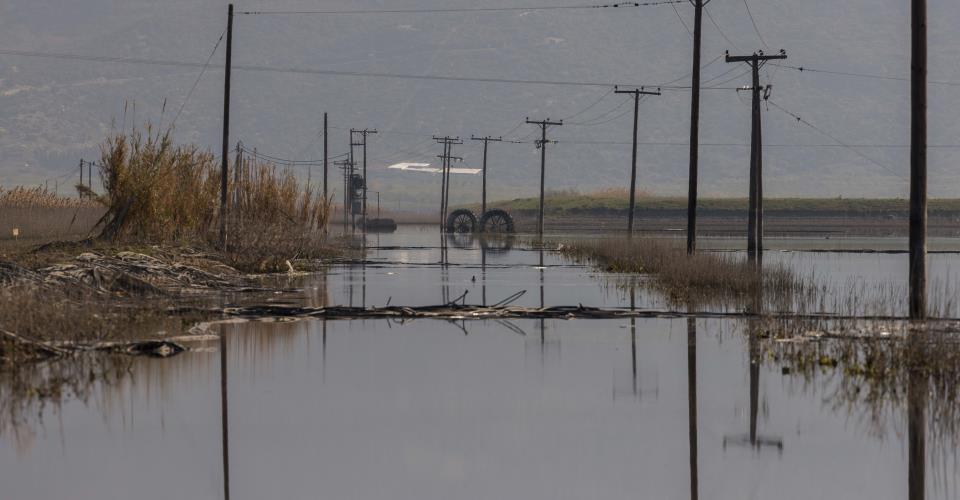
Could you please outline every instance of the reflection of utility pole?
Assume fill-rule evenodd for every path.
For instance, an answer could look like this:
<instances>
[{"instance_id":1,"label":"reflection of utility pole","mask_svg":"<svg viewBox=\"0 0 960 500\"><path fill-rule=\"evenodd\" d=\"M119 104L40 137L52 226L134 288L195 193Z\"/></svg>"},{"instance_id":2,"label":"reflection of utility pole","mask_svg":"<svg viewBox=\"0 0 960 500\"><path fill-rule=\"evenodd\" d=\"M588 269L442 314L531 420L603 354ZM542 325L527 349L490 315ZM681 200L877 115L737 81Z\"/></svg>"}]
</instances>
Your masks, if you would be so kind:
<instances>
[{"instance_id":1,"label":"reflection of utility pole","mask_svg":"<svg viewBox=\"0 0 960 500\"><path fill-rule=\"evenodd\" d=\"M220 376L221 404L222 456L223 478L224 496L225 500L230 500L229 459L229 443L228 420L228 402L227 391L228 387L227 366L228 361L227 352L227 347L225 333L225 326L221 324L219 342L221 371Z\"/></svg>"},{"instance_id":2,"label":"reflection of utility pole","mask_svg":"<svg viewBox=\"0 0 960 500\"><path fill-rule=\"evenodd\" d=\"M544 293L544 251L541 243L539 253L539 264L540 294L540 307L542 310L545 306ZM540 321L541 343L541 352L543 352L545 345L545 320L541 315Z\"/></svg>"},{"instance_id":3,"label":"reflection of utility pole","mask_svg":"<svg viewBox=\"0 0 960 500\"><path fill-rule=\"evenodd\" d=\"M697 339L696 318L690 316L687 320L688 335L687 340L688 351L687 355L688 377L688 412L689 446L690 494L691 500L698 500L698 435L697 412Z\"/></svg>"},{"instance_id":4,"label":"reflection of utility pole","mask_svg":"<svg viewBox=\"0 0 960 500\"><path fill-rule=\"evenodd\" d=\"M542 240L544 225L544 218L545 176L546 152L546 146L550 141L547 140L546 131L548 126L563 126L562 120L555 122L549 120L537 121L533 121L527 118L525 123L541 126L541 139L536 141L537 148L541 150L540 192L538 219L538 234Z\"/></svg>"},{"instance_id":5,"label":"reflection of utility pole","mask_svg":"<svg viewBox=\"0 0 960 500\"><path fill-rule=\"evenodd\" d=\"M782 50L778 55L766 55L761 51L748 56L730 56L728 51L726 55L726 63L746 62L752 68L752 93L753 97L752 110L752 126L751 157L749 177L748 243L748 257L752 262L759 263L762 259L762 240L763 234L762 223L762 137L761 110L760 102L762 89L759 78L759 71L769 60L782 60L787 58L786 52ZM769 87L765 87L767 92L765 97L769 97Z\"/></svg>"},{"instance_id":6,"label":"reflection of utility pole","mask_svg":"<svg viewBox=\"0 0 960 500\"><path fill-rule=\"evenodd\" d=\"M481 270L482 274L481 278L482 296L482 304L485 308L487 306L486 293L486 274L487 246L483 241L480 242L481 258Z\"/></svg>"},{"instance_id":7,"label":"reflection of utility pole","mask_svg":"<svg viewBox=\"0 0 960 500\"><path fill-rule=\"evenodd\" d=\"M737 436L730 438L724 435L723 444L725 449L729 441L736 445L749 446L759 451L764 447L776 447L782 455L784 445L782 439L773 437L763 437L758 434L759 388L759 376L761 357L759 342L752 324L749 328L749 351L750 401L749 434L745 436Z\"/></svg>"},{"instance_id":8,"label":"reflection of utility pole","mask_svg":"<svg viewBox=\"0 0 960 500\"><path fill-rule=\"evenodd\" d=\"M489 142L501 142L503 141L502 137L495 138L487 136L488 137L471 137L473 141L483 141L483 156L482 179L482 201L481 214L485 214L487 210L487 170L488 148Z\"/></svg>"},{"instance_id":9,"label":"reflection of utility pole","mask_svg":"<svg viewBox=\"0 0 960 500\"><path fill-rule=\"evenodd\" d=\"M925 418L928 388L926 378L916 370L910 370L907 390L908 436L908 500L924 500L925 496L926 422Z\"/></svg>"},{"instance_id":10,"label":"reflection of utility pole","mask_svg":"<svg viewBox=\"0 0 960 500\"><path fill-rule=\"evenodd\" d=\"M631 90L620 90L615 87L615 93L620 94L629 94L633 96L634 102L633 146L632 155L632 162L629 201L628 228L628 237L632 237L633 231L635 211L636 180L637 162L638 121L639 113L639 103L642 97L648 95L661 95L661 91L646 91L642 87Z\"/></svg>"}]
</instances>

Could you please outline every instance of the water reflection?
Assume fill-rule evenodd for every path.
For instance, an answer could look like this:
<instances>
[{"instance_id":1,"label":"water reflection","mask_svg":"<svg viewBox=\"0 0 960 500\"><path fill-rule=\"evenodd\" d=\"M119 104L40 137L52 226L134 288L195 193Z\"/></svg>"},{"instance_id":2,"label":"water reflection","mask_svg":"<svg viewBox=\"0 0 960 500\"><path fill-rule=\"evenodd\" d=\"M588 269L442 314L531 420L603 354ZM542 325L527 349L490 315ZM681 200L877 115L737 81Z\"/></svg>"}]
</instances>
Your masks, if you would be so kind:
<instances>
[{"instance_id":1,"label":"water reflection","mask_svg":"<svg viewBox=\"0 0 960 500\"><path fill-rule=\"evenodd\" d=\"M925 415L929 388L927 380L914 369L910 374L907 390L908 436L908 500L924 500L926 496L925 491L926 469L926 419Z\"/></svg>"},{"instance_id":2,"label":"water reflection","mask_svg":"<svg viewBox=\"0 0 960 500\"><path fill-rule=\"evenodd\" d=\"M771 351L753 326L728 321L631 319L627 321L428 321L400 324L377 321L331 321L221 325L215 342L171 361L135 360L115 380L91 382L87 397L55 409L30 406L20 425L41 428L37 415L66 422L17 445L9 427L0 425L0 474L5 498L196 498L221 496L238 498L512 498L698 498L701 483L713 498L890 497L891 491L908 492L910 500L952 498L957 469L943 466L945 488L925 488L928 464L937 462L937 445L953 453L954 437L941 429L950 420L948 392L920 372L910 372L910 384L890 383L891 390L907 390L906 396L855 397L846 384L868 384L846 371L813 370L814 386L794 387L804 374L765 362ZM572 304L568 271L584 281L575 293L598 294L582 270L556 269L546 252L511 252L512 267L498 267L504 256L478 240L481 301L500 299L499 290L529 289L527 306ZM313 279L304 300L318 304L377 301L381 289L405 269L366 264L339 268ZM452 245L452 255L442 252L439 283L435 255L431 259L430 301L460 293L450 288L476 274L477 257ZM749 424L730 414L730 398L745 392L744 371L749 378ZM903 420L891 422L858 417L893 401ZM648 306L644 293L631 286L615 301L634 309ZM7 378L0 378L4 416L15 400ZM651 371L657 374L657 397L640 400ZM759 460L758 453L780 451L780 460ZM748 447L753 453L728 453L727 445ZM618 387L637 401L619 404ZM790 454L783 454L783 429L790 435ZM716 437L747 424L744 435ZM611 369L614 373L614 404L610 400ZM350 292L330 297L343 283ZM819 355L835 356L818 345ZM628 348L630 382L626 382Z\"/></svg>"},{"instance_id":3,"label":"water reflection","mask_svg":"<svg viewBox=\"0 0 960 500\"><path fill-rule=\"evenodd\" d=\"M697 406L697 339L696 318L687 318L687 386L688 408L688 432L689 454L690 496L691 500L697 500L699 496L698 471L698 439Z\"/></svg>"},{"instance_id":4,"label":"water reflection","mask_svg":"<svg viewBox=\"0 0 960 500\"><path fill-rule=\"evenodd\" d=\"M220 373L221 414L222 456L224 500L230 500L229 449L229 417L228 394L228 372L226 336L225 331L225 327L221 325L219 329Z\"/></svg>"}]
</instances>

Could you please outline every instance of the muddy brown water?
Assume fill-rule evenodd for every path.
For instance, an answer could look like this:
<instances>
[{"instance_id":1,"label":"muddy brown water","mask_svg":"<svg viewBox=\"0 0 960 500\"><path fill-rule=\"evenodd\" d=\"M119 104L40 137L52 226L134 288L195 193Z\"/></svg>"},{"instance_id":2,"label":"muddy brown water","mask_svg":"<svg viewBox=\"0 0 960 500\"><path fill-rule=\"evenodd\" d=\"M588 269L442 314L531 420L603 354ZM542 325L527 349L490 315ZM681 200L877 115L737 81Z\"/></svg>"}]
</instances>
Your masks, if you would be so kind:
<instances>
[{"instance_id":1,"label":"muddy brown water","mask_svg":"<svg viewBox=\"0 0 960 500\"><path fill-rule=\"evenodd\" d=\"M118 382L97 384L86 400L71 399L44 408L16 427L0 427L0 499L264 499L462 499L707 498L714 499L909 498L909 487L924 486L924 499L960 498L956 451L930 433L907 408L889 408L878 421L867 406L837 398L838 378L825 375L808 380L784 373L775 365L751 362L751 345L733 320L640 319L636 320L523 320L471 322L301 321L214 325L221 339L169 360L138 359ZM438 265L441 249L436 232L413 226L393 235L370 236L370 262L361 266L343 266L298 281L304 291L293 300L313 305L437 304L466 294L468 303L495 303L525 289L516 305L630 306L631 294L610 283L618 279L537 251L499 248L484 252L476 241L461 241L447 249L449 266ZM826 243L812 239L771 242L770 258L839 282L854 279L873 283L905 279L906 256L895 254L812 253L793 251ZM933 271L949 278L960 263L960 254L932 255ZM663 300L640 290L631 296L636 307L665 307ZM924 437L923 461L910 457L911 444ZM845 241L850 248L877 243ZM944 240L947 251L960 243Z\"/></svg>"}]
</instances>

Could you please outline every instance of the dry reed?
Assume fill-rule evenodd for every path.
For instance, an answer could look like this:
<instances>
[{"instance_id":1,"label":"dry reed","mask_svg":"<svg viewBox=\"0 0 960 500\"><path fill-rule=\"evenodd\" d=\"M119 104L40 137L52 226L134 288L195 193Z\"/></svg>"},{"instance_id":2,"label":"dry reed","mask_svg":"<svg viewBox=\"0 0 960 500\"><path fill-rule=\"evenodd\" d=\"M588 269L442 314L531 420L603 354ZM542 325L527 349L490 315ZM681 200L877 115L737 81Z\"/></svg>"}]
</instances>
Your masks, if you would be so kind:
<instances>
[{"instance_id":1,"label":"dry reed","mask_svg":"<svg viewBox=\"0 0 960 500\"><path fill-rule=\"evenodd\" d=\"M657 291L663 293L673 305L689 307L719 306L725 308L748 308L752 310L782 310L789 307L808 288L805 282L783 265L766 266L762 270L744 259L731 254L713 253L699 253L689 256L677 241L634 238L617 239L579 240L558 245L562 254L581 262L589 262L610 272L643 274L653 278L648 284ZM762 303L755 302L762 297Z\"/></svg>"},{"instance_id":2,"label":"dry reed","mask_svg":"<svg viewBox=\"0 0 960 500\"><path fill-rule=\"evenodd\" d=\"M175 146L169 134L154 134L148 126L147 131L110 137L103 145L101 167L106 193L99 199L108 207L104 234L115 240L167 244L202 244L219 247L221 163L213 155L194 146ZM285 259L314 258L327 255L332 251L323 235L329 218L330 204L298 181L291 171L278 169L275 165L249 160L232 166L228 184L228 246L223 251L227 263L246 270L266 271L282 269Z\"/></svg>"}]
</instances>

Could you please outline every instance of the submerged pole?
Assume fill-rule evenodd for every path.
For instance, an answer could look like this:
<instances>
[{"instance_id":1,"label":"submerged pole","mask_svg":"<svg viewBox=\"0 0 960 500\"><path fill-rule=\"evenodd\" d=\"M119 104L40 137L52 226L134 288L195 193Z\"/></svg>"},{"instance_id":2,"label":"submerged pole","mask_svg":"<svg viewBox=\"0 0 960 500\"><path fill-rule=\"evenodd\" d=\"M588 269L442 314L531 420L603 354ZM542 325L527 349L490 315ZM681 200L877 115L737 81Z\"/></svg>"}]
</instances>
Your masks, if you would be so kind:
<instances>
[{"instance_id":1,"label":"submerged pole","mask_svg":"<svg viewBox=\"0 0 960 500\"><path fill-rule=\"evenodd\" d=\"M925 319L927 314L926 272L927 198L927 27L927 13L926 0L912 0L912 31L911 98L912 102L911 121L911 155L909 257L909 287L910 291L909 306L910 318L916 320Z\"/></svg>"}]
</instances>

